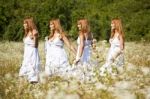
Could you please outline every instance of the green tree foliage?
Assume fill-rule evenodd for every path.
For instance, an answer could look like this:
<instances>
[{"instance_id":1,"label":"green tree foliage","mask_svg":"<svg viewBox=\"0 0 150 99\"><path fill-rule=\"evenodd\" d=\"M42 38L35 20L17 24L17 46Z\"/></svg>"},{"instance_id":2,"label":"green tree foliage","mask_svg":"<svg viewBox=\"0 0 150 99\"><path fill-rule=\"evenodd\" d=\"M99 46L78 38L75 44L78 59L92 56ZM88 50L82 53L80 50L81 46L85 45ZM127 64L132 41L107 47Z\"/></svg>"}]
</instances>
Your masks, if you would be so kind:
<instances>
[{"instance_id":1,"label":"green tree foliage","mask_svg":"<svg viewBox=\"0 0 150 99\"><path fill-rule=\"evenodd\" d=\"M150 0L0 0L0 40L8 40L17 41L22 40L23 34L23 19L26 17L30 16L34 18L40 34L40 39L44 39L45 36L49 35L49 29L48 25L50 20L55 18L59 18L64 29L69 37L73 39L76 39L78 34L77 29L77 20L83 18L87 18L90 22L91 30L95 38L100 40L105 39L109 39L110 31L110 23L112 18L118 17L122 19L123 23L124 30L127 42L128 41L138 41L142 39L149 41L150 41Z\"/></svg>"}]
</instances>

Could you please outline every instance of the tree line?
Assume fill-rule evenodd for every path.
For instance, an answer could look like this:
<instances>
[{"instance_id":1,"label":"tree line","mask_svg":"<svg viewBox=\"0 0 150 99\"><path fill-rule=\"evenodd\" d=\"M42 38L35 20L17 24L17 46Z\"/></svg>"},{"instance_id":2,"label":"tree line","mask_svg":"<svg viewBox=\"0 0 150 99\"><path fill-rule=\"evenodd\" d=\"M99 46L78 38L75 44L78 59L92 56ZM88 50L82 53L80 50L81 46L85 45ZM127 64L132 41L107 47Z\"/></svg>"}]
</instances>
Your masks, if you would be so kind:
<instances>
[{"instance_id":1,"label":"tree line","mask_svg":"<svg viewBox=\"0 0 150 99\"><path fill-rule=\"evenodd\" d=\"M77 39L77 20L84 18L86 18L89 20L92 32L94 37L98 40L109 39L110 31L110 24L112 19L117 17L122 19L123 26L125 34L126 41L139 41L141 40L150 41L150 0L0 0L0 40L18 41L22 40L23 36L23 19L26 17L33 17L38 28L38 29L40 36L39 36L41 40L45 38L45 36L49 35L49 28L48 24L50 19L59 18L67 36L73 39Z\"/></svg>"}]
</instances>

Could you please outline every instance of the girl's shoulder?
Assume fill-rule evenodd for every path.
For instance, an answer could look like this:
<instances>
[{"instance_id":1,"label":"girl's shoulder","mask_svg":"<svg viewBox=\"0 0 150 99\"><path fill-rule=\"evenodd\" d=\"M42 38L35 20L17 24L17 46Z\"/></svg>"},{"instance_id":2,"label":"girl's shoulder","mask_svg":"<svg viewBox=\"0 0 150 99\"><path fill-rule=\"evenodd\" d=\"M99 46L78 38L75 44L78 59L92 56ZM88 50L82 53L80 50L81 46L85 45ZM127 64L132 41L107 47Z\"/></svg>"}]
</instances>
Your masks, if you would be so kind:
<instances>
[{"instance_id":1,"label":"girl's shoulder","mask_svg":"<svg viewBox=\"0 0 150 99\"><path fill-rule=\"evenodd\" d=\"M60 33L57 33L56 37L60 38L58 39L63 39L64 36L66 36L62 33L64 32Z\"/></svg>"},{"instance_id":2,"label":"girl's shoulder","mask_svg":"<svg viewBox=\"0 0 150 99\"><path fill-rule=\"evenodd\" d=\"M37 36L38 34L38 32L35 28L32 32L33 36Z\"/></svg>"}]
</instances>

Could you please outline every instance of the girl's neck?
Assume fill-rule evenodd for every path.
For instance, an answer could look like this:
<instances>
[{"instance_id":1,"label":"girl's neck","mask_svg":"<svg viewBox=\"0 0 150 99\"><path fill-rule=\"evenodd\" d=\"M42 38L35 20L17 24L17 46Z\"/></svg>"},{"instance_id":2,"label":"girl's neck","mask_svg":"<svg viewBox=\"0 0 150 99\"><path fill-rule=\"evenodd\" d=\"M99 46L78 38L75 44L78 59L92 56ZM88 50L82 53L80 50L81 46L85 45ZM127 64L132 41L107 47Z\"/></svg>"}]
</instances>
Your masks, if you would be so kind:
<instances>
[{"instance_id":1,"label":"girl's neck","mask_svg":"<svg viewBox=\"0 0 150 99\"><path fill-rule=\"evenodd\" d=\"M51 33L55 34L56 33L60 33L56 30L51 30Z\"/></svg>"},{"instance_id":2,"label":"girl's neck","mask_svg":"<svg viewBox=\"0 0 150 99\"><path fill-rule=\"evenodd\" d=\"M28 36L32 36L32 31L28 31L27 37Z\"/></svg>"},{"instance_id":3,"label":"girl's neck","mask_svg":"<svg viewBox=\"0 0 150 99\"><path fill-rule=\"evenodd\" d=\"M118 33L118 30L115 29L114 33Z\"/></svg>"}]
</instances>

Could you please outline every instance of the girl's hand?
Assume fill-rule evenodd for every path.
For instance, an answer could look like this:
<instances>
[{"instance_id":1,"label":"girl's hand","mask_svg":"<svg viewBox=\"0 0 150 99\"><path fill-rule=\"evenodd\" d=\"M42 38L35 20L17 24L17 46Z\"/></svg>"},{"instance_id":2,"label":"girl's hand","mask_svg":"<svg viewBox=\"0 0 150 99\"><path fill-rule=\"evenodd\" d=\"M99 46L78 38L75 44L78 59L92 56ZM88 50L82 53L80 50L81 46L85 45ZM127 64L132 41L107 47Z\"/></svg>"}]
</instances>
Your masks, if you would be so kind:
<instances>
[{"instance_id":1,"label":"girl's hand","mask_svg":"<svg viewBox=\"0 0 150 99\"><path fill-rule=\"evenodd\" d=\"M77 59L73 61L73 64L77 65L80 61L80 59Z\"/></svg>"}]
</instances>

